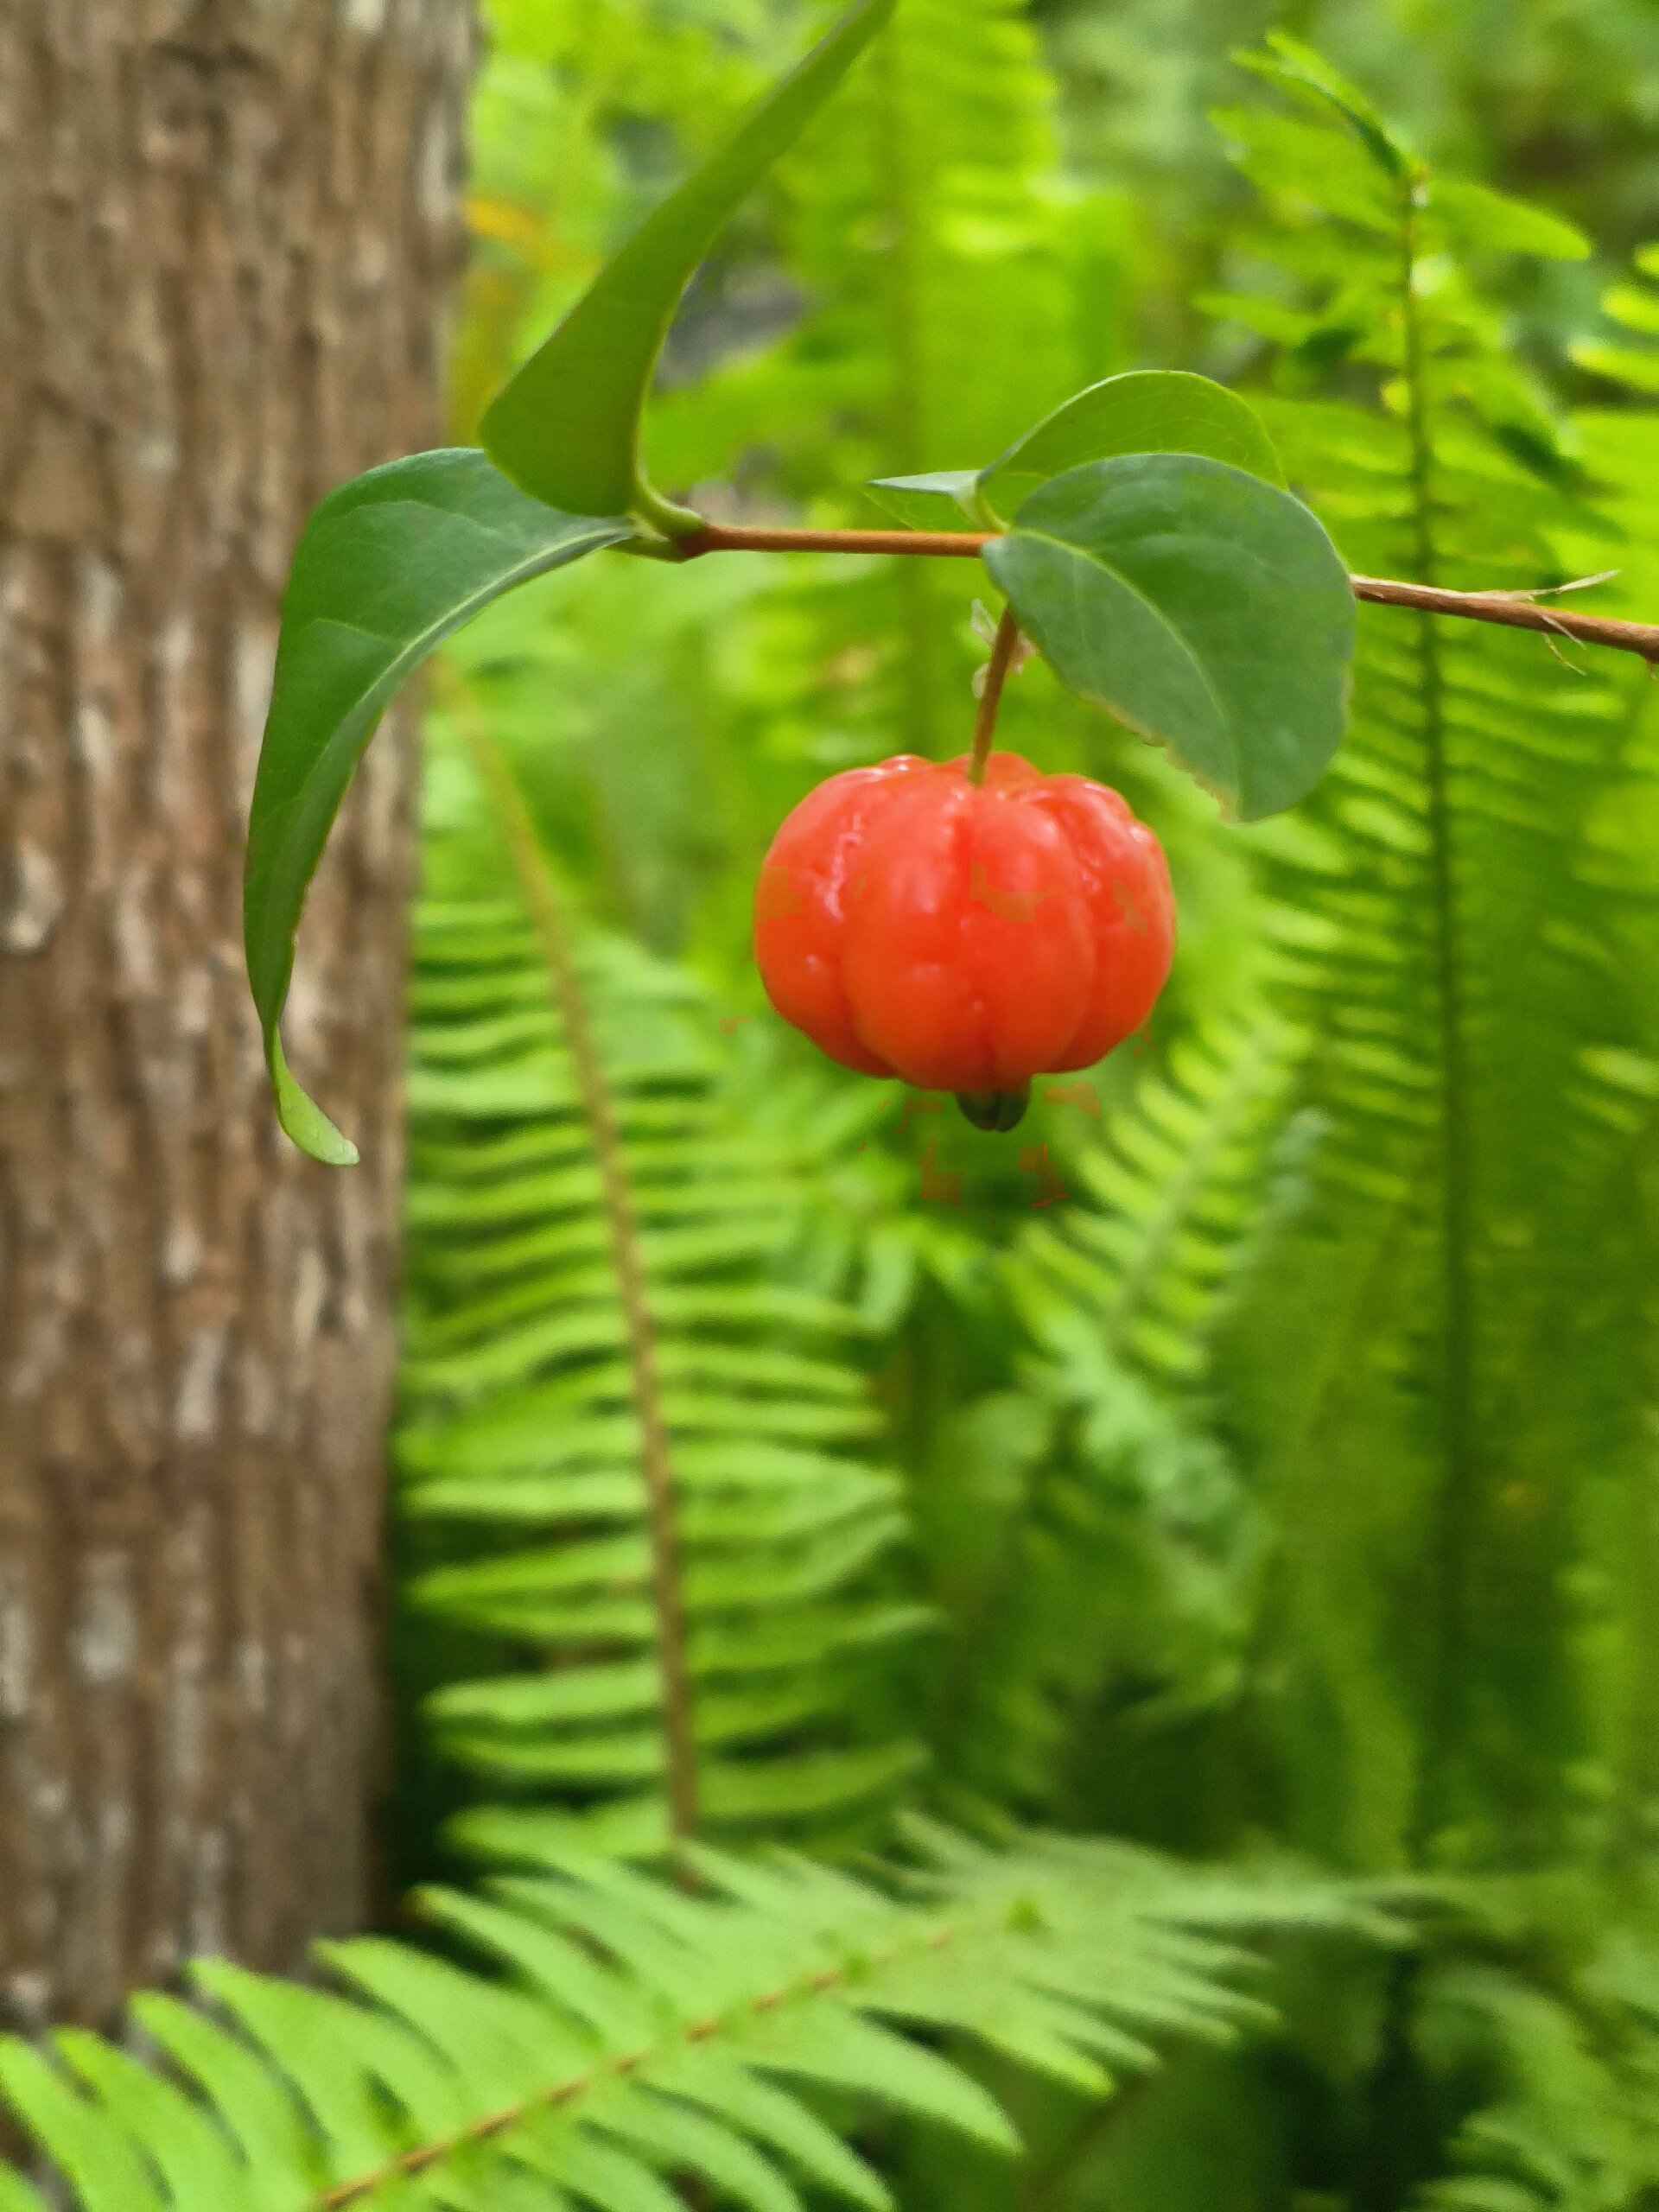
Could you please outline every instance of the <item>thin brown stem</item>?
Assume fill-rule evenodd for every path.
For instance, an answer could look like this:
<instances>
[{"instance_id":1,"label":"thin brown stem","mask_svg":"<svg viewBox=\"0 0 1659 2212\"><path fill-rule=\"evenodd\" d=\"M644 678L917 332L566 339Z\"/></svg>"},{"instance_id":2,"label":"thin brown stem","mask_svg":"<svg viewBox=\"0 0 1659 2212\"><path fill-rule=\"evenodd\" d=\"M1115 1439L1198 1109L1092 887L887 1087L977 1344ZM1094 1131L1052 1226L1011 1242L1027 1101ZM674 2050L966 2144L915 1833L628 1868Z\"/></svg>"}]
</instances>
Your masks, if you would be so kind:
<instances>
[{"instance_id":1,"label":"thin brown stem","mask_svg":"<svg viewBox=\"0 0 1659 2212\"><path fill-rule=\"evenodd\" d=\"M709 523L676 539L674 550L681 557L694 558L713 552L741 550L976 558L992 534L962 531L931 531L901 529L859 531L739 525Z\"/></svg>"},{"instance_id":2,"label":"thin brown stem","mask_svg":"<svg viewBox=\"0 0 1659 2212\"><path fill-rule=\"evenodd\" d=\"M1020 626L1011 607L1006 607L1000 620L979 704L968 776L970 785L982 785L995 736L1001 699L1020 636Z\"/></svg>"},{"instance_id":3,"label":"thin brown stem","mask_svg":"<svg viewBox=\"0 0 1659 2212\"><path fill-rule=\"evenodd\" d=\"M673 1471L656 1356L655 1336L631 1185L615 1114L557 900L533 821L508 760L478 716L465 722L469 746L499 816L510 855L548 968L594 1152L623 1311L646 1499L659 1669L666 1789L671 1836L677 1847L694 1838L699 1823L697 1780Z\"/></svg>"},{"instance_id":4,"label":"thin brown stem","mask_svg":"<svg viewBox=\"0 0 1659 2212\"><path fill-rule=\"evenodd\" d=\"M1659 625L1579 613L1539 604L1527 596L1495 592L1464 592L1412 582L1352 575L1350 583L1362 601L1478 620L1637 653L1652 663L1659 663ZM747 550L913 556L976 558L993 539L994 533L893 530L845 531L740 526L710 523L678 539L675 550L681 558L695 558L712 552Z\"/></svg>"},{"instance_id":5,"label":"thin brown stem","mask_svg":"<svg viewBox=\"0 0 1659 2212\"><path fill-rule=\"evenodd\" d=\"M1540 604L1527 597L1496 592L1470 593L1414 583L1353 575L1350 580L1357 597L1362 601L1530 630L1552 636L1637 653L1651 663L1659 662L1659 625L1576 613Z\"/></svg>"}]
</instances>

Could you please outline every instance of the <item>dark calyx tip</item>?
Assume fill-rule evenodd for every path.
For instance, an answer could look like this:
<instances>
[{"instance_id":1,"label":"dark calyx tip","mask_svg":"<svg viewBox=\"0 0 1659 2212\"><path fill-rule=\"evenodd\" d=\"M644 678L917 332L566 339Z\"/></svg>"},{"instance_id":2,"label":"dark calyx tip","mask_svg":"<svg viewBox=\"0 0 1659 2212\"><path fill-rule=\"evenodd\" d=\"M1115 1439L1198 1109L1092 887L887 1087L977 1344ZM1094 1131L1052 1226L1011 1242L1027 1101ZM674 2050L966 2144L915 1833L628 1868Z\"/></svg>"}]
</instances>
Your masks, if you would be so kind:
<instances>
[{"instance_id":1,"label":"dark calyx tip","mask_svg":"<svg viewBox=\"0 0 1659 2212\"><path fill-rule=\"evenodd\" d=\"M968 1122L981 1131L1000 1133L1010 1131L1018 1126L1026 1115L1030 1101L1030 1084L1014 1089L957 1091L956 1097L958 1107Z\"/></svg>"}]
</instances>

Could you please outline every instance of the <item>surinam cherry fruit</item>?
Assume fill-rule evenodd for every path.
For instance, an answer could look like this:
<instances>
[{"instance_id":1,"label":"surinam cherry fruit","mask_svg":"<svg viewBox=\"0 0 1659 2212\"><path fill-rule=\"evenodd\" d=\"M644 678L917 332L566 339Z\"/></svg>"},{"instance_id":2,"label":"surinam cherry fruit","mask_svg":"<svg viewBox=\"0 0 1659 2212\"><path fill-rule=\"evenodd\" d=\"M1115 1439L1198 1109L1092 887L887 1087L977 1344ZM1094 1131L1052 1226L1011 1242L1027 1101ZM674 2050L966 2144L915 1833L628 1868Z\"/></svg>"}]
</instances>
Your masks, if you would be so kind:
<instances>
[{"instance_id":1,"label":"surinam cherry fruit","mask_svg":"<svg viewBox=\"0 0 1659 2212\"><path fill-rule=\"evenodd\" d=\"M763 865L756 897L755 953L766 989L776 1010L841 1065L924 1089L953 1090L969 1120L983 1128L1011 1128L1024 1111L1033 1076L1087 1068L1136 1030L1149 1014L1170 972L1176 910L1160 842L1116 791L1075 774L1044 775L1016 753L992 753L982 784L972 782L966 757L942 765L909 755L836 775L810 794L783 823Z\"/></svg>"}]
</instances>

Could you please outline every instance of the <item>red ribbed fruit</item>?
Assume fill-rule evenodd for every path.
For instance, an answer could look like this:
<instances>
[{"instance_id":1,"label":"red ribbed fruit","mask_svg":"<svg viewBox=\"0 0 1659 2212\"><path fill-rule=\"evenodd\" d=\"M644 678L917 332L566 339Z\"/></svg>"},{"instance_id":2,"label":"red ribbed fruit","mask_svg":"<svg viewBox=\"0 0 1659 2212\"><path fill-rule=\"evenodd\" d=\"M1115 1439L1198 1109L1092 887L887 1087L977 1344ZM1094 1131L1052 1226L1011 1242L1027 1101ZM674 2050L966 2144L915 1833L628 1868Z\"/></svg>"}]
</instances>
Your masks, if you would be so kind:
<instances>
[{"instance_id":1,"label":"red ribbed fruit","mask_svg":"<svg viewBox=\"0 0 1659 2212\"><path fill-rule=\"evenodd\" d=\"M1074 774L1044 776L1018 754L992 754L982 786L968 781L966 758L940 765L907 755L835 776L809 795L783 823L763 865L756 899L755 954L772 1006L838 1063L922 1088L992 1096L1021 1091L1033 1075L1090 1066L1143 1024L1168 976L1175 937L1175 910L1160 842L1115 791Z\"/></svg>"}]
</instances>

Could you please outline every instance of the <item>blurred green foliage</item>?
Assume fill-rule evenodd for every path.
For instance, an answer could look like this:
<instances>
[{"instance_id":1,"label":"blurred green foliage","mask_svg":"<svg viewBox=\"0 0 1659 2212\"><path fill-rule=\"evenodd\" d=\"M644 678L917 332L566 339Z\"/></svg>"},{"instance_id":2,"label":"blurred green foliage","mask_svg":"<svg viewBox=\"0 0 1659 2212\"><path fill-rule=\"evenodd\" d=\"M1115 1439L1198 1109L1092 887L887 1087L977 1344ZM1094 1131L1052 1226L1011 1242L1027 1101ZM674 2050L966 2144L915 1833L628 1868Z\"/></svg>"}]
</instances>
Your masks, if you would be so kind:
<instances>
[{"instance_id":1,"label":"blurred green foliage","mask_svg":"<svg viewBox=\"0 0 1659 2212\"><path fill-rule=\"evenodd\" d=\"M1351 739L1326 786L1287 821L1249 832L1033 666L1011 691L1003 741L1122 786L1169 849L1184 926L1175 981L1150 1033L1001 1139L826 1066L767 1013L746 950L753 874L783 813L826 773L904 749L948 756L971 729L976 575L967 564L722 556L677 569L608 556L499 605L450 649L429 718L429 890L416 1016L404 1478L431 1483L433 1422L489 1405L492 1320L454 1291L493 1225L439 1219L472 1138L429 1075L458 1050L493 1080L523 1041L447 1028L466 1007L431 953L435 901L505 872L486 812L463 795L469 716L509 758L591 968L601 1026L631 1020L604 978L642 947L691 1028L710 1110L775 1181L770 1280L851 1309L906 1498L907 1532L871 1586L932 1619L857 1684L859 1740L926 1739L924 1796L957 1818L1028 1817L1217 1857L1287 1848L1340 1869L1445 1884L1424 1944L1405 1959L1292 1948L1277 1969L1283 2028L1244 2054L1204 2054L1102 2109L996 2078L1035 2149L1020 2182L920 2132L880 2146L906 2206L1271 2212L1636 2212L1658 2191L1659 1469L1655 1461L1659 739L1645 671L1527 638L1368 611ZM1659 23L1645 0L1267 6L1259 0L903 0L897 27L696 279L671 342L648 437L653 480L715 515L874 524L864 479L982 462L1077 386L1132 365L1199 366L1259 397L1292 474L1356 569L1474 586L1541 588L1616 568L1592 603L1659 617L1659 426L1632 401L1658 319L1626 258L1659 230ZM455 436L667 181L709 144L825 10L772 0L496 0L474 115L474 257L454 354ZM1359 83L1438 175L1522 196L1590 235L1589 257L1478 194L1413 204L1282 50L1266 87L1229 57L1269 29L1310 40ZM549 1662L533 1636L480 1645L464 1606L404 1615L407 1685L486 1728L467 1682ZM474 1729L469 1753L412 1732L402 1847L413 1872L441 1854L440 1813L502 1799L506 1767ZM498 1555L407 1520L408 1584ZM551 1753L517 1803L572 1810ZM514 1388L563 1371L533 1354Z\"/></svg>"}]
</instances>

